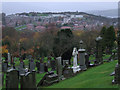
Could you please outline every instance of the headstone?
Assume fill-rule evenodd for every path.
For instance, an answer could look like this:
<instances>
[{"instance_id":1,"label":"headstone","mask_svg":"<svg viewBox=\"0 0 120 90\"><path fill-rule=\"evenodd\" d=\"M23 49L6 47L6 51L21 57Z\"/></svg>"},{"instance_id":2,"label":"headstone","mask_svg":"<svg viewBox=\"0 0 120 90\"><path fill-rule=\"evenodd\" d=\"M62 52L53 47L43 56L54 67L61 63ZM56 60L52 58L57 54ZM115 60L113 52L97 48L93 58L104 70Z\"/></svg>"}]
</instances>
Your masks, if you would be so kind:
<instances>
[{"instance_id":1,"label":"headstone","mask_svg":"<svg viewBox=\"0 0 120 90\"><path fill-rule=\"evenodd\" d=\"M40 62L37 61L36 64L38 74L40 70Z\"/></svg>"},{"instance_id":2,"label":"headstone","mask_svg":"<svg viewBox=\"0 0 120 90\"><path fill-rule=\"evenodd\" d=\"M2 72L7 72L8 67L8 63L7 62L3 62L5 63L2 63Z\"/></svg>"},{"instance_id":3,"label":"headstone","mask_svg":"<svg viewBox=\"0 0 120 90\"><path fill-rule=\"evenodd\" d=\"M49 71L51 72L47 72L42 79L38 84L37 87L42 86L48 86L54 84L52 83L57 83L58 81L58 75L56 73L55 75L53 71Z\"/></svg>"},{"instance_id":4,"label":"headstone","mask_svg":"<svg viewBox=\"0 0 120 90\"><path fill-rule=\"evenodd\" d=\"M58 78L59 81L62 80L63 77L62 72L62 68L61 61L61 57L57 57L56 59L57 63L56 62L57 66L57 70Z\"/></svg>"},{"instance_id":5,"label":"headstone","mask_svg":"<svg viewBox=\"0 0 120 90\"><path fill-rule=\"evenodd\" d=\"M29 61L29 70L31 73L34 69L35 71L35 64L33 60Z\"/></svg>"},{"instance_id":6,"label":"headstone","mask_svg":"<svg viewBox=\"0 0 120 90\"><path fill-rule=\"evenodd\" d=\"M50 71L55 71L56 69L56 64L55 60L51 60L51 62L50 62L52 70Z\"/></svg>"},{"instance_id":7,"label":"headstone","mask_svg":"<svg viewBox=\"0 0 120 90\"><path fill-rule=\"evenodd\" d=\"M73 76L74 74L73 75L73 70L70 66L69 68L67 62L65 66L63 69L63 75L65 78L69 78Z\"/></svg>"},{"instance_id":8,"label":"headstone","mask_svg":"<svg viewBox=\"0 0 120 90\"><path fill-rule=\"evenodd\" d=\"M114 76L115 75L115 71L113 71L110 75L110 76Z\"/></svg>"},{"instance_id":9,"label":"headstone","mask_svg":"<svg viewBox=\"0 0 120 90\"><path fill-rule=\"evenodd\" d=\"M87 69L85 63L85 49L80 49L78 50L79 56L78 54L79 58L78 56L79 59L78 62L80 66L81 70L86 70Z\"/></svg>"},{"instance_id":10,"label":"headstone","mask_svg":"<svg viewBox=\"0 0 120 90\"><path fill-rule=\"evenodd\" d=\"M63 60L63 65L64 67L67 62L69 65L69 60Z\"/></svg>"},{"instance_id":11,"label":"headstone","mask_svg":"<svg viewBox=\"0 0 120 90\"><path fill-rule=\"evenodd\" d=\"M6 89L8 90L12 88L18 89L19 80L19 76L18 71L14 69L11 69L7 71L6 78Z\"/></svg>"},{"instance_id":12,"label":"headstone","mask_svg":"<svg viewBox=\"0 0 120 90\"><path fill-rule=\"evenodd\" d=\"M19 75L24 74L25 74L24 63L25 62L20 62L19 69L18 68L19 72Z\"/></svg>"},{"instance_id":13,"label":"headstone","mask_svg":"<svg viewBox=\"0 0 120 90\"><path fill-rule=\"evenodd\" d=\"M44 73L45 72L44 69L44 63L40 63L40 73Z\"/></svg>"},{"instance_id":14,"label":"headstone","mask_svg":"<svg viewBox=\"0 0 120 90\"><path fill-rule=\"evenodd\" d=\"M120 68L120 65L119 67L118 62L115 67L115 71L114 80L111 82L114 84L118 84L119 80L119 78L120 72L119 74L120 70L119 72Z\"/></svg>"},{"instance_id":15,"label":"headstone","mask_svg":"<svg viewBox=\"0 0 120 90\"><path fill-rule=\"evenodd\" d=\"M44 63L44 71L47 72L48 72L48 67L46 63Z\"/></svg>"},{"instance_id":16,"label":"headstone","mask_svg":"<svg viewBox=\"0 0 120 90\"><path fill-rule=\"evenodd\" d=\"M89 66L89 56L86 52L85 54L85 62L87 69Z\"/></svg>"},{"instance_id":17,"label":"headstone","mask_svg":"<svg viewBox=\"0 0 120 90\"><path fill-rule=\"evenodd\" d=\"M77 55L78 53L76 48L74 48L73 51L72 56L73 54L73 65L72 69L73 67L73 72L75 73L80 71L81 70L77 64Z\"/></svg>"},{"instance_id":18,"label":"headstone","mask_svg":"<svg viewBox=\"0 0 120 90\"><path fill-rule=\"evenodd\" d=\"M35 76L35 72L30 73L30 72L25 73L27 74L20 75L20 81L21 89L29 88L33 88L36 89L36 83Z\"/></svg>"}]
</instances>

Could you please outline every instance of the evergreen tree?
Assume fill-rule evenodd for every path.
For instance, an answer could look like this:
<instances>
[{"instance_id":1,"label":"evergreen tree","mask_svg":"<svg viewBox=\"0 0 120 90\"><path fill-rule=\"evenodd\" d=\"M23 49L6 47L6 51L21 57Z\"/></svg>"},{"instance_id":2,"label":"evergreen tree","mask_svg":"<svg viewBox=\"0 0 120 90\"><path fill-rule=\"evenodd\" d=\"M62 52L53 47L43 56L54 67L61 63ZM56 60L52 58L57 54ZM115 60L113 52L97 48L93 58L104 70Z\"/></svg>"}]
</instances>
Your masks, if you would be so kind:
<instances>
[{"instance_id":1,"label":"evergreen tree","mask_svg":"<svg viewBox=\"0 0 120 90\"><path fill-rule=\"evenodd\" d=\"M102 39L101 43L103 51L106 50L106 53L111 54L112 53L112 49L114 46L114 41L116 40L115 31L113 26L111 26L107 28L104 26L101 31L100 34L103 39Z\"/></svg>"},{"instance_id":2,"label":"evergreen tree","mask_svg":"<svg viewBox=\"0 0 120 90\"><path fill-rule=\"evenodd\" d=\"M101 44L103 53L104 52L106 45L105 39L107 38L105 38L106 34L105 36L106 32L107 29L105 25L101 30L100 35L102 37Z\"/></svg>"}]
</instances>

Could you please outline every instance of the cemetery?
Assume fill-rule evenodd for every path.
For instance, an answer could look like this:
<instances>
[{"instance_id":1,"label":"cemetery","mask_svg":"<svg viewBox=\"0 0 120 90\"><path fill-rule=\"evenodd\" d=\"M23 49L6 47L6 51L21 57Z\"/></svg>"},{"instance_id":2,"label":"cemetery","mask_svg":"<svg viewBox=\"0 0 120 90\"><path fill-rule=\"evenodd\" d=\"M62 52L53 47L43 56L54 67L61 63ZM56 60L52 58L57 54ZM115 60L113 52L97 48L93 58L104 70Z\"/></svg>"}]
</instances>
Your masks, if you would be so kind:
<instances>
[{"instance_id":1,"label":"cemetery","mask_svg":"<svg viewBox=\"0 0 120 90\"><path fill-rule=\"evenodd\" d=\"M69 61L69 57L67 60L61 59L66 57L63 57L65 56L55 58L51 56L52 57L47 57L35 59L30 54L24 61L22 57L16 58L15 56L14 59L10 53L7 54L7 59L4 57L2 57L3 61L2 62L2 88L10 89L11 88L22 88L20 89L29 88L33 88L37 89L44 88L90 88L115 88L119 87L116 85L119 83L118 74L117 74L119 70L118 64L116 64L118 60L117 61L118 56L117 56L115 51L111 51L115 53L106 55L101 52L97 44L96 54L94 55L90 55L90 57L83 46L83 42L84 43L81 39L79 43L80 44L78 50L75 46L71 54L71 58ZM96 42L97 42L102 39L100 36L96 38ZM95 82L99 80L100 84Z\"/></svg>"},{"instance_id":2,"label":"cemetery","mask_svg":"<svg viewBox=\"0 0 120 90\"><path fill-rule=\"evenodd\" d=\"M120 84L120 31L113 26L104 26L99 30L83 30L85 31L80 30L76 31L72 29L67 27L69 24L62 25L66 27L68 28L63 28L59 29L56 25L51 23L50 25L46 25L47 29L43 32L37 32L25 30L23 31L17 31L12 28L6 27L3 29L2 52L0 52L2 54L1 61L2 72L1 73L2 81L2 85L0 89L7 89L7 90L15 88L16 89L27 89L25 88L39 90L45 88L113 88L118 88Z\"/></svg>"}]
</instances>

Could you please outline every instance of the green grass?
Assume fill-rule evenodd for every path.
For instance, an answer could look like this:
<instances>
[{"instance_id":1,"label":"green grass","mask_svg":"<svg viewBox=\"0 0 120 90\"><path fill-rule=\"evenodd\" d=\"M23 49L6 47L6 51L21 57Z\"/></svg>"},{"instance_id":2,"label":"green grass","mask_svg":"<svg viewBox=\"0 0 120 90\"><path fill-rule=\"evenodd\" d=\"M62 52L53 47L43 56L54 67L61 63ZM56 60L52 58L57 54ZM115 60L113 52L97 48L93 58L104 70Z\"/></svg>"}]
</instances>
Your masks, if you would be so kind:
<instances>
[{"instance_id":1,"label":"green grass","mask_svg":"<svg viewBox=\"0 0 120 90\"><path fill-rule=\"evenodd\" d=\"M103 59L107 59L112 55L107 55L105 53Z\"/></svg>"},{"instance_id":2,"label":"green grass","mask_svg":"<svg viewBox=\"0 0 120 90\"><path fill-rule=\"evenodd\" d=\"M114 77L112 76L110 76L110 72L111 74L114 70L115 66L117 62L118 61L111 61L113 62L105 63L102 65L88 69L89 70L80 73L74 77L70 78L71 79L67 79L65 80L60 82L46 88L115 88L119 87L116 85L112 85L112 81Z\"/></svg>"},{"instance_id":3,"label":"green grass","mask_svg":"<svg viewBox=\"0 0 120 90\"><path fill-rule=\"evenodd\" d=\"M24 26L17 27L14 29L18 30L24 28L26 28L26 25L22 25Z\"/></svg>"}]
</instances>

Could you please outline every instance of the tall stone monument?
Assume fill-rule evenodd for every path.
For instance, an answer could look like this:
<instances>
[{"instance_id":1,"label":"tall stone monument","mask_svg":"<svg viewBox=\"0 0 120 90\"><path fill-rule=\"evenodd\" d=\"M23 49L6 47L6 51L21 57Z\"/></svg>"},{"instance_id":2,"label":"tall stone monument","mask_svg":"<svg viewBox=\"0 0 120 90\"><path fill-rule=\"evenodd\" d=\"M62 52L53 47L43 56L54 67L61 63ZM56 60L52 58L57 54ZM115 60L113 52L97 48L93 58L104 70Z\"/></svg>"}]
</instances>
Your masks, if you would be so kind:
<instances>
[{"instance_id":1,"label":"tall stone monument","mask_svg":"<svg viewBox=\"0 0 120 90\"><path fill-rule=\"evenodd\" d=\"M82 45L83 43L82 39L80 42L80 49L78 51L78 60L79 58L78 62L80 66L81 70L86 70L87 69L85 63L85 50Z\"/></svg>"},{"instance_id":2,"label":"tall stone monument","mask_svg":"<svg viewBox=\"0 0 120 90\"><path fill-rule=\"evenodd\" d=\"M61 57L57 57L56 59L57 63L57 69L58 79L59 81L62 80L63 77L62 72L62 66L61 61Z\"/></svg>"}]
</instances>

